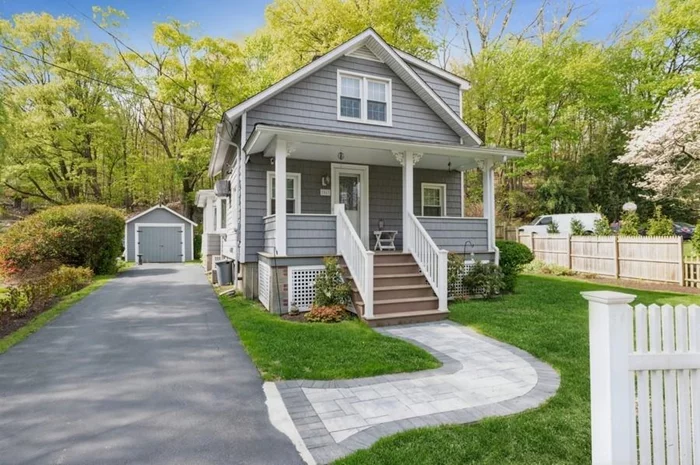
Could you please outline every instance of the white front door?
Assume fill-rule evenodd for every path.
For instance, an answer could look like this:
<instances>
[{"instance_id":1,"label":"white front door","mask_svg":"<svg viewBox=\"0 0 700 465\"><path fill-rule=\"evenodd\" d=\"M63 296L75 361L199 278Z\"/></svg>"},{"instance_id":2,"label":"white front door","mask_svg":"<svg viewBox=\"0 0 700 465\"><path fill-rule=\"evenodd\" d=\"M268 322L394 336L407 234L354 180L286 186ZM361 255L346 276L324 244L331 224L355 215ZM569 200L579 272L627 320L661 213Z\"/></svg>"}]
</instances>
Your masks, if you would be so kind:
<instances>
[{"instance_id":1,"label":"white front door","mask_svg":"<svg viewBox=\"0 0 700 465\"><path fill-rule=\"evenodd\" d=\"M331 169L332 171L332 204L343 204L347 215L366 247L369 247L369 234L368 171L368 167L364 166L333 164Z\"/></svg>"}]
</instances>

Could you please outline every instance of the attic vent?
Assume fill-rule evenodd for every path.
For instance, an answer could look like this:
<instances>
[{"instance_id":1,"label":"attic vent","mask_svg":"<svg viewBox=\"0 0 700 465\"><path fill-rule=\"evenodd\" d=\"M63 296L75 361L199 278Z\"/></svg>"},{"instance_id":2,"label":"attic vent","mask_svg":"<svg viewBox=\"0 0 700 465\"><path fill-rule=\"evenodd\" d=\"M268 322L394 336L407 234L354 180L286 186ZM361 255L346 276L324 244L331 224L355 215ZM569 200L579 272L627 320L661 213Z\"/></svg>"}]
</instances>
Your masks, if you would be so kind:
<instances>
[{"instance_id":1,"label":"attic vent","mask_svg":"<svg viewBox=\"0 0 700 465\"><path fill-rule=\"evenodd\" d=\"M347 54L347 56L351 56L351 57L374 61L383 62L380 58L378 58L367 46L363 46Z\"/></svg>"}]
</instances>

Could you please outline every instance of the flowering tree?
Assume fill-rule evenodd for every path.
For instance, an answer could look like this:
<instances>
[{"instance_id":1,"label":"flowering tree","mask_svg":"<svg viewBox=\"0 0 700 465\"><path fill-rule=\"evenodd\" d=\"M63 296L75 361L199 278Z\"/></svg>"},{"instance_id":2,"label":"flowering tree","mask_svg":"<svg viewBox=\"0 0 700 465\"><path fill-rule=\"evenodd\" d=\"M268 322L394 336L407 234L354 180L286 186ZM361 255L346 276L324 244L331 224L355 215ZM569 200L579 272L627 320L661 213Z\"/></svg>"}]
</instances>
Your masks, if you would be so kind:
<instances>
[{"instance_id":1,"label":"flowering tree","mask_svg":"<svg viewBox=\"0 0 700 465\"><path fill-rule=\"evenodd\" d=\"M649 168L637 187L652 190L654 200L679 197L692 192L700 182L700 90L693 89L686 94L676 96L667 103L662 110L658 119L645 126L633 130L624 155L618 158L616 162Z\"/></svg>"}]
</instances>

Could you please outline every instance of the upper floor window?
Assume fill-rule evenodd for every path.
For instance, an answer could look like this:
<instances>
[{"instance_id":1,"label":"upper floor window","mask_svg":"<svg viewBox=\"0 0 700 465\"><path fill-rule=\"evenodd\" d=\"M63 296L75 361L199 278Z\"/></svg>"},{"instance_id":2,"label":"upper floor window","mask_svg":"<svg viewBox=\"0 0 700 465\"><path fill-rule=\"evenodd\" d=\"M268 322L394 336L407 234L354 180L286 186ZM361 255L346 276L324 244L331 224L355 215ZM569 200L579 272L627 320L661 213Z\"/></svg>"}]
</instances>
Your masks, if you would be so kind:
<instances>
[{"instance_id":1,"label":"upper floor window","mask_svg":"<svg viewBox=\"0 0 700 465\"><path fill-rule=\"evenodd\" d=\"M342 71L338 71L338 119L345 121L354 121L372 124L391 125L391 80L372 76Z\"/></svg>"}]
</instances>

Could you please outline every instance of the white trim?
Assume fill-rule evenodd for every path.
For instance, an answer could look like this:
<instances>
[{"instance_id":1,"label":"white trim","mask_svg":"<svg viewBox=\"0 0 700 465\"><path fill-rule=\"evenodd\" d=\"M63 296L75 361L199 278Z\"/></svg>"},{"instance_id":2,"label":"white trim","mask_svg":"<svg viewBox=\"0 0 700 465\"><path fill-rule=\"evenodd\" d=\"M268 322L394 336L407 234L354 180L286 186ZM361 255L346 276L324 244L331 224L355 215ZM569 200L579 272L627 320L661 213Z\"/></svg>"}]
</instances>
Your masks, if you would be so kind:
<instances>
[{"instance_id":1,"label":"white trim","mask_svg":"<svg viewBox=\"0 0 700 465\"><path fill-rule=\"evenodd\" d=\"M459 217L465 217L465 182L464 177L465 179L464 172L460 170L460 188L461 196L460 209L460 213Z\"/></svg>"},{"instance_id":2,"label":"white trim","mask_svg":"<svg viewBox=\"0 0 700 465\"><path fill-rule=\"evenodd\" d=\"M138 256L140 251L139 244L138 236L138 232L139 227L179 227L182 235L181 244L181 255L183 264L186 261L185 234L184 224L180 223L135 223L134 228L135 254L134 261L138 261ZM193 243L193 235L191 235L191 239ZM190 226L193 227L192 223Z\"/></svg>"},{"instance_id":3,"label":"white trim","mask_svg":"<svg viewBox=\"0 0 700 465\"><path fill-rule=\"evenodd\" d=\"M183 216L171 209L165 206L161 205L157 205L126 220L126 223L129 223L157 209L163 209L167 211L181 219L193 225L198 225L196 223Z\"/></svg>"},{"instance_id":4,"label":"white trim","mask_svg":"<svg viewBox=\"0 0 700 465\"><path fill-rule=\"evenodd\" d=\"M359 234L366 249L369 249L369 165L355 165L351 164L331 163L331 194L330 211L333 212L333 205L338 202L337 200L339 192L337 179L339 172L345 172L360 175L361 191L361 216L360 220L361 224L361 232Z\"/></svg>"},{"instance_id":5,"label":"white trim","mask_svg":"<svg viewBox=\"0 0 700 465\"><path fill-rule=\"evenodd\" d=\"M215 208L216 208L216 212L214 220L214 225L215 227L214 232L216 234L227 234L227 225L230 205L229 206L230 202L228 196L223 198L217 198ZM221 217L222 211L226 211L226 221L221 225ZM224 209L222 204L225 202L227 207Z\"/></svg>"},{"instance_id":6,"label":"white trim","mask_svg":"<svg viewBox=\"0 0 700 465\"><path fill-rule=\"evenodd\" d=\"M194 236L195 232L194 229L194 225L190 225L190 230L191 234L190 235L191 255L190 260L194 260L195 253L194 246ZM187 261L186 250L183 252L183 256L185 259L185 261ZM200 260L206 256L200 252ZM205 259L201 261L206 264L206 259ZM183 239L183 247L184 245L184 237Z\"/></svg>"},{"instance_id":7,"label":"white trim","mask_svg":"<svg viewBox=\"0 0 700 465\"><path fill-rule=\"evenodd\" d=\"M398 49L394 48L395 52L406 62L438 76L448 81L460 86L460 90L467 90L471 88L470 82L463 78L439 67L414 56Z\"/></svg>"},{"instance_id":8,"label":"white trim","mask_svg":"<svg viewBox=\"0 0 700 465\"><path fill-rule=\"evenodd\" d=\"M325 269L325 265L305 265L301 266L289 266L287 270L287 288L289 295L287 309L287 313L291 308L292 304L299 304L294 299L295 289L293 281L293 276L295 271L321 271ZM300 311L307 311L311 309L304 307L304 310L300 309Z\"/></svg>"},{"instance_id":9,"label":"white trim","mask_svg":"<svg viewBox=\"0 0 700 465\"><path fill-rule=\"evenodd\" d=\"M124 248L123 259L125 262L128 261L128 245L129 241L128 230L128 226L125 222L124 237Z\"/></svg>"},{"instance_id":10,"label":"white trim","mask_svg":"<svg viewBox=\"0 0 700 465\"><path fill-rule=\"evenodd\" d=\"M246 263L246 227L247 211L246 207L247 193L247 181L246 177L247 165L247 152L244 148L247 142L247 113L244 112L241 116L241 137L239 155L239 164L240 162L239 174L240 192L239 190L240 202L239 216L240 220L240 229L237 235L237 244L234 244L234 258L241 263Z\"/></svg>"},{"instance_id":11,"label":"white trim","mask_svg":"<svg viewBox=\"0 0 700 465\"><path fill-rule=\"evenodd\" d=\"M392 80L388 78L342 69L337 69L337 93L336 91L337 117L337 121L351 122L383 126L392 126ZM341 106L342 88L341 81L342 77L348 77L355 78L360 80L360 118L347 117L341 115ZM368 119L367 115L368 105L368 85L369 81L379 82L385 84L386 88L386 102L386 121L381 121Z\"/></svg>"},{"instance_id":12,"label":"white trim","mask_svg":"<svg viewBox=\"0 0 700 465\"><path fill-rule=\"evenodd\" d=\"M357 47L353 50L344 55L359 59L376 62L383 63L383 62L380 58L376 57L372 51L367 48L369 54L363 54L359 51L363 48L366 48L365 44Z\"/></svg>"},{"instance_id":13,"label":"white trim","mask_svg":"<svg viewBox=\"0 0 700 465\"><path fill-rule=\"evenodd\" d=\"M439 217L446 217L446 184L442 183L421 183L421 216L426 216L424 210L425 207L424 194L426 188L433 189L439 189L441 193L441 205L442 215ZM433 204L429 207L435 207ZM431 218L435 218L435 216L431 216Z\"/></svg>"},{"instance_id":14,"label":"white trim","mask_svg":"<svg viewBox=\"0 0 700 465\"><path fill-rule=\"evenodd\" d=\"M396 73L396 67L401 68L411 78L405 83L415 92L414 86L418 86L429 98L421 99L431 108L461 137L460 131L470 136L478 146L484 142L464 123L457 113L448 106L417 74L401 57L394 49L390 46L372 29L368 29L293 73L256 95L225 112L225 117L232 121L244 112L274 96L348 52L359 45L367 45L370 50L381 59ZM383 58L373 47L378 48L388 55L390 62ZM442 112L435 109L436 104Z\"/></svg>"},{"instance_id":15,"label":"white trim","mask_svg":"<svg viewBox=\"0 0 700 465\"><path fill-rule=\"evenodd\" d=\"M301 214L301 173L291 172L287 172L287 179L293 179L294 183L295 207L293 214ZM272 199L271 195L272 193L272 179L275 175L275 171L267 171L266 186L266 214L265 218L274 216L271 211L271 206L270 202ZM287 215L291 215L289 212Z\"/></svg>"}]
</instances>

